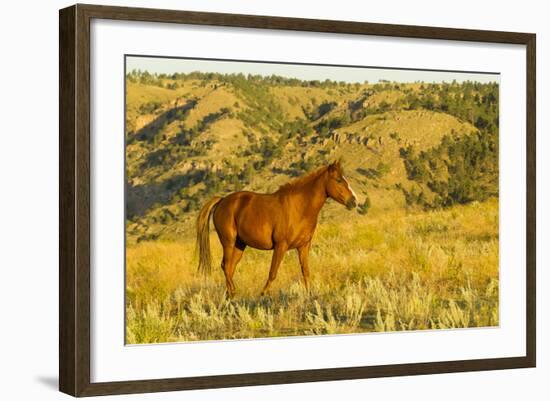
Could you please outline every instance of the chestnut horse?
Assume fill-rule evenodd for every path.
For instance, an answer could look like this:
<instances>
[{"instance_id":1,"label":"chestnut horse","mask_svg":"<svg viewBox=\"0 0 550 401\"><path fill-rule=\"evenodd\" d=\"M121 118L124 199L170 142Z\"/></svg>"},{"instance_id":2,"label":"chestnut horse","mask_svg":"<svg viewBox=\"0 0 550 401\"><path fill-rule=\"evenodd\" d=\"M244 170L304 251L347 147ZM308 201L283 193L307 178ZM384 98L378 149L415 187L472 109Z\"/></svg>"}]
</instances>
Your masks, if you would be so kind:
<instances>
[{"instance_id":1,"label":"chestnut horse","mask_svg":"<svg viewBox=\"0 0 550 401\"><path fill-rule=\"evenodd\" d=\"M201 208L197 221L197 243L199 254L198 270L206 274L211 273L211 263L209 225L210 216L213 215L214 225L223 249L223 258L221 266L226 278L227 295L231 298L235 293L235 286L233 280L235 269L247 246L262 250L273 250L273 254L268 278L261 295L265 295L276 277L278 268L287 250L297 249L305 287L309 291L308 279L309 275L308 256L312 238L320 211L327 199L331 198L351 210L356 206L357 198L343 174L341 163L337 161L296 180L282 186L273 194L265 194L243 191L233 193L225 197L214 197Z\"/></svg>"}]
</instances>

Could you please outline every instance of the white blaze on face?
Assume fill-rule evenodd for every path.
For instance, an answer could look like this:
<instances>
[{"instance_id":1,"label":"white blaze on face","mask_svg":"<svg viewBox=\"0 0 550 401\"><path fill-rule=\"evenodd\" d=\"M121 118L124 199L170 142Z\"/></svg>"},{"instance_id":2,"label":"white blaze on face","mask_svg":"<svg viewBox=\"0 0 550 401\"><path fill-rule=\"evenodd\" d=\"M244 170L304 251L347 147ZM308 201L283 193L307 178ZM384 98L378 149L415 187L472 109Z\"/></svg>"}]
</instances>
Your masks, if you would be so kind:
<instances>
[{"instance_id":1,"label":"white blaze on face","mask_svg":"<svg viewBox=\"0 0 550 401\"><path fill-rule=\"evenodd\" d=\"M357 196L356 194L350 185L346 177L344 176L341 177L344 179L344 180L348 188L352 194L352 195L357 202Z\"/></svg>"}]
</instances>

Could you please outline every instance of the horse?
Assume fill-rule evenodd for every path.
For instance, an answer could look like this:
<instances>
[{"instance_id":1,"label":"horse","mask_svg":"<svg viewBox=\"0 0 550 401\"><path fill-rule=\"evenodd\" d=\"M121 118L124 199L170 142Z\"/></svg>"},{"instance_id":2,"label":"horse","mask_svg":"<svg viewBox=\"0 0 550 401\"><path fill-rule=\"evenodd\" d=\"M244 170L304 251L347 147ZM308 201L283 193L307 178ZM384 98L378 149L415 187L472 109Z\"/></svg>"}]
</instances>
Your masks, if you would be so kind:
<instances>
[{"instance_id":1,"label":"horse","mask_svg":"<svg viewBox=\"0 0 550 401\"><path fill-rule=\"evenodd\" d=\"M212 267L210 247L209 223L211 216L223 250L221 267L224 272L228 298L232 299L236 291L233 279L234 272L247 246L261 250L272 250L273 252L268 278L260 296L265 296L276 277L279 266L286 252L293 249L297 250L306 292L309 292L309 268L308 257L312 239L317 223L319 212L329 197L351 210L357 206L357 197L344 175L340 160L322 167L311 173L281 186L276 192L268 194L245 191L234 192L224 197L216 196L204 204L198 215L196 225L196 242L199 256L198 271L206 275L210 274Z\"/></svg>"}]
</instances>

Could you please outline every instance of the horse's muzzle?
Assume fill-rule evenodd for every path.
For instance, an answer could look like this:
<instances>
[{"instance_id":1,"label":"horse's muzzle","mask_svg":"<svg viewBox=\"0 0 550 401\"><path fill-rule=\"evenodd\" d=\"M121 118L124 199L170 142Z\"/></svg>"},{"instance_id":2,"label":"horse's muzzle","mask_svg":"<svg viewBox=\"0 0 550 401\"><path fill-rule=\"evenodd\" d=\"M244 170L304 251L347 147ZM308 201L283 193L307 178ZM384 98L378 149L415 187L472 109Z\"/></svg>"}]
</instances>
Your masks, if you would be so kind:
<instances>
[{"instance_id":1,"label":"horse's muzzle","mask_svg":"<svg viewBox=\"0 0 550 401\"><path fill-rule=\"evenodd\" d=\"M357 205L355 198L351 197L346 203L346 206L348 210L350 210L354 209Z\"/></svg>"}]
</instances>

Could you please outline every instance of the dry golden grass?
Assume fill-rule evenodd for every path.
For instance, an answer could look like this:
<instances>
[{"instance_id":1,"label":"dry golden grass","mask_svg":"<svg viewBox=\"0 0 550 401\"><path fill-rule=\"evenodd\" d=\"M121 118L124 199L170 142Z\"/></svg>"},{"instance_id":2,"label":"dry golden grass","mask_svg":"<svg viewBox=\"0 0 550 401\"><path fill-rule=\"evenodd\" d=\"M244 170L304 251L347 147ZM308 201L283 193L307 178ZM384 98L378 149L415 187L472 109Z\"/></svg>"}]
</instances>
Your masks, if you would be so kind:
<instances>
[{"instance_id":1,"label":"dry golden grass","mask_svg":"<svg viewBox=\"0 0 550 401\"><path fill-rule=\"evenodd\" d=\"M381 114L376 114L349 125L345 128L346 132L357 133L367 135L372 133L385 139L385 146L393 142L388 140L391 133L397 133L401 139L400 147L407 143L414 144L423 148L431 147L439 144L443 136L453 132L464 134L478 131L475 127L468 122L462 121L451 115L439 112L426 110L401 110L399 111L392 111Z\"/></svg>"},{"instance_id":2,"label":"dry golden grass","mask_svg":"<svg viewBox=\"0 0 550 401\"><path fill-rule=\"evenodd\" d=\"M208 115L217 112L223 108L233 108L235 103L242 102L242 100L238 98L230 91L222 87L215 90L211 88L209 92L200 97L200 102L197 103L196 107L191 110L188 117L183 122L187 128L191 128Z\"/></svg>"},{"instance_id":3,"label":"dry golden grass","mask_svg":"<svg viewBox=\"0 0 550 401\"><path fill-rule=\"evenodd\" d=\"M222 270L216 269L211 277L204 279L197 274L193 238L184 238L179 242L144 242L127 247L127 343L146 343L299 335L498 326L498 201L490 200L486 202L454 207L443 211L407 213L401 209L372 217L350 213L347 220L320 221L312 245L310 260L312 275L312 290L307 295L302 286L300 269L295 252L289 252L280 268L269 297L259 297L260 292L268 273L271 252L247 249L235 275L238 296L232 301L226 300ZM219 264L221 252L216 235L212 233L214 263Z\"/></svg>"},{"instance_id":4,"label":"dry golden grass","mask_svg":"<svg viewBox=\"0 0 550 401\"><path fill-rule=\"evenodd\" d=\"M290 121L296 118L306 119L302 106L306 108L313 109L325 102L329 102L334 100L336 92L334 90L310 87L291 86L287 87L271 87L270 92L279 103L288 120ZM343 103L353 99L350 95L344 94L338 99Z\"/></svg>"},{"instance_id":5,"label":"dry golden grass","mask_svg":"<svg viewBox=\"0 0 550 401\"><path fill-rule=\"evenodd\" d=\"M173 90L151 85L145 85L133 83L127 81L126 92L126 110L128 126L126 130L138 130L150 122L155 118L155 114L141 115L139 111L140 106L153 101L158 102L164 105L168 105L177 98L183 96L188 93L191 88L191 81L186 83L180 88Z\"/></svg>"}]
</instances>

